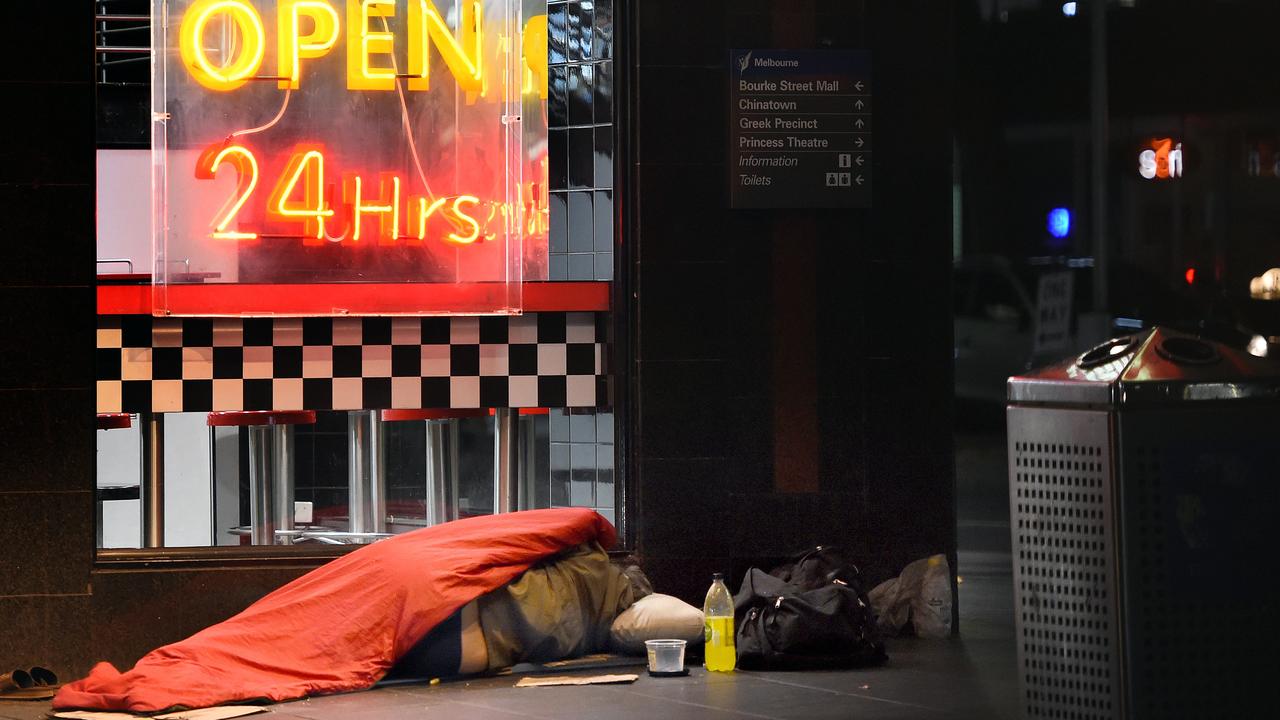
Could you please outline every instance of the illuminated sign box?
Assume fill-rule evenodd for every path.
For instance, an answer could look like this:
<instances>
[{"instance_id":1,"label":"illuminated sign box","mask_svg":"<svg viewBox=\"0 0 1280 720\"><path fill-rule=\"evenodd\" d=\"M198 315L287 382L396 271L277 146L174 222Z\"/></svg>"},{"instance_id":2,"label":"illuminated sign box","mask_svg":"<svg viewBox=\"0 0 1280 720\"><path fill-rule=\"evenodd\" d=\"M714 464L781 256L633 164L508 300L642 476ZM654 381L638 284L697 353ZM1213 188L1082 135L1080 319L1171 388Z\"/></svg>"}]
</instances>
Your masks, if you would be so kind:
<instances>
[{"instance_id":1,"label":"illuminated sign box","mask_svg":"<svg viewBox=\"0 0 1280 720\"><path fill-rule=\"evenodd\" d=\"M1169 138L1157 138L1149 141L1146 147L1140 151L1138 159L1138 170L1140 177L1146 180L1164 180L1181 178L1183 174L1184 156L1182 142Z\"/></svg>"},{"instance_id":2,"label":"illuminated sign box","mask_svg":"<svg viewBox=\"0 0 1280 720\"><path fill-rule=\"evenodd\" d=\"M546 277L545 14L522 22L521 0L153 0L153 152L154 310L157 315L506 314L520 312L522 279ZM423 293L397 293L392 301L367 291L390 283L420 284ZM207 299L221 287L227 291L215 305Z\"/></svg>"}]
</instances>

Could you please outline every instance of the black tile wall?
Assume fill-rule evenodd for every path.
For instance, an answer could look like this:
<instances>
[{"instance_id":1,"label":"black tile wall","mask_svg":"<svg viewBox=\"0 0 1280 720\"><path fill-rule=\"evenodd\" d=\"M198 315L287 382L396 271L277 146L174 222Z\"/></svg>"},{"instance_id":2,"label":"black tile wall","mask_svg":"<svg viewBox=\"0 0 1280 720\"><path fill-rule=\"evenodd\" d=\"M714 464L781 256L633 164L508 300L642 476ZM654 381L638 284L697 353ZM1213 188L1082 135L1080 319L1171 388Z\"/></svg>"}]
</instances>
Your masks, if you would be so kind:
<instances>
[{"instance_id":1,"label":"black tile wall","mask_svg":"<svg viewBox=\"0 0 1280 720\"><path fill-rule=\"evenodd\" d=\"M612 280L614 273L612 220L606 229L592 219L601 190L613 188L613 120L614 116L613 41L613 1L570 0L548 3L549 51L548 143L550 203L549 280Z\"/></svg>"},{"instance_id":2,"label":"black tile wall","mask_svg":"<svg viewBox=\"0 0 1280 720\"><path fill-rule=\"evenodd\" d=\"M39 285L46 284L87 286L93 281L94 265L70 261L70 255L59 262L50 262L50 251L74 250L85 239L94 237L94 217L91 213L67 214L66 207L85 207L93 202L93 188L84 184L0 183L0 208L21 208L21 212L8 212L4 221L4 233L9 240L5 246L5 261L0 264L0 285Z\"/></svg>"},{"instance_id":3,"label":"black tile wall","mask_svg":"<svg viewBox=\"0 0 1280 720\"><path fill-rule=\"evenodd\" d=\"M70 137L88 137L92 143L94 123L93 94L86 92L87 83L67 82L5 82L5 101L12 108L23 108L23 126L60 127ZM74 152L72 148L63 148L54 143L26 142L10 142L0 146L0 184L27 185L38 178L38 185L59 185L84 186L86 178L92 179L96 160L92 152Z\"/></svg>"},{"instance_id":4,"label":"black tile wall","mask_svg":"<svg viewBox=\"0 0 1280 720\"><path fill-rule=\"evenodd\" d=\"M6 620L4 644L0 646L0 657L8 668L29 667L34 661L54 671L61 678L76 678L87 674L95 657L91 635L92 621L91 596L86 593L60 596L40 595L0 595L0 613Z\"/></svg>"},{"instance_id":5,"label":"black tile wall","mask_svg":"<svg viewBox=\"0 0 1280 720\"><path fill-rule=\"evenodd\" d=\"M705 554L713 556L729 555L731 542L736 534L735 527L744 520L727 500L735 485L735 480L724 457L719 457L643 458L639 466L641 484L638 490L642 516L637 539L645 557L672 554ZM665 508L659 513L651 513L647 508L650 504L672 495L681 496L681 502Z\"/></svg>"},{"instance_id":6,"label":"black tile wall","mask_svg":"<svg viewBox=\"0 0 1280 720\"><path fill-rule=\"evenodd\" d=\"M535 498L546 497L547 501L534 507L553 507L566 506L594 508L612 522L619 520L616 513L618 488L615 482L615 434L614 415L611 410L552 409L547 417L546 437L549 441L549 489L543 491L542 465L535 469Z\"/></svg>"},{"instance_id":7,"label":"black tile wall","mask_svg":"<svg viewBox=\"0 0 1280 720\"><path fill-rule=\"evenodd\" d=\"M693 547L687 555L646 555L642 558L645 572L655 588L660 592L680 597L700 608L712 578L714 572L727 572L732 562L728 555L716 555L704 552L699 548Z\"/></svg>"},{"instance_id":8,"label":"black tile wall","mask_svg":"<svg viewBox=\"0 0 1280 720\"><path fill-rule=\"evenodd\" d=\"M0 319L0 386L34 388L83 387L93 379L94 317L94 294L89 286L41 285L0 286L0 304L5 310ZM67 258L55 256L59 262L66 262Z\"/></svg>"},{"instance_id":9,"label":"black tile wall","mask_svg":"<svg viewBox=\"0 0 1280 720\"><path fill-rule=\"evenodd\" d=\"M593 194L594 228L594 250L601 253L613 252L614 246L614 215L613 194L611 190L598 191Z\"/></svg>"},{"instance_id":10,"label":"black tile wall","mask_svg":"<svg viewBox=\"0 0 1280 720\"><path fill-rule=\"evenodd\" d=\"M627 114L619 113L628 165L624 199L615 199L627 219L635 336L633 416L637 548L661 589L699 602L713 570L728 572L823 541L848 545L873 566L897 566L929 552L954 552L954 498L950 432L950 149L952 21L949 10L927 0L870 0L864 3L646 0L618 19L614 74L627 98ZM872 51L877 97L876 192L869 210L732 210L728 208L728 57L730 48L861 48ZM816 457L800 468L814 477L779 477L777 447L785 425L817 428ZM786 396L809 387L813 397Z\"/></svg>"},{"instance_id":11,"label":"black tile wall","mask_svg":"<svg viewBox=\"0 0 1280 720\"><path fill-rule=\"evenodd\" d=\"M24 3L5 18L17 32L0 50L0 95L9 104L11 120L0 145L0 224L7 242L0 277L0 401L5 409L0 427L0 539L7 550L0 559L0 611L7 620L0 647L0 666L17 667L38 660L67 675L87 670L91 569L95 544L93 491L94 335L94 168L93 3Z\"/></svg>"},{"instance_id":12,"label":"black tile wall","mask_svg":"<svg viewBox=\"0 0 1280 720\"><path fill-rule=\"evenodd\" d=\"M8 596L35 595L50 592L69 594L83 594L89 591L86 560L92 555L94 543L92 522L87 524L81 520L92 512L92 490L85 489L61 492L0 492L0 516L13 521L0 526L0 541L9 551L0 554L0 586Z\"/></svg>"},{"instance_id":13,"label":"black tile wall","mask_svg":"<svg viewBox=\"0 0 1280 720\"><path fill-rule=\"evenodd\" d=\"M83 6L89 3L25 3L13 5L6 13L6 22L17 31L0 48L0 82L41 84L64 83L87 83L93 80L92 33L93 16Z\"/></svg>"},{"instance_id":14,"label":"black tile wall","mask_svg":"<svg viewBox=\"0 0 1280 720\"><path fill-rule=\"evenodd\" d=\"M642 359L639 364L643 409L638 429L642 460L662 458L727 458L732 437L748 424L767 421L768 417L741 418L729 416L729 387L726 383L725 360L675 361L646 361ZM651 512L656 516L683 504L688 497L686 493L670 498L671 506L657 503L643 510L646 516ZM641 473L638 483L646 486L649 480ZM666 495L644 494L656 500Z\"/></svg>"},{"instance_id":15,"label":"black tile wall","mask_svg":"<svg viewBox=\"0 0 1280 720\"><path fill-rule=\"evenodd\" d=\"M645 81L639 88L639 106L673 117L690 117L683 112L685 108L714 106L719 114L724 112L728 101L728 88L723 68L712 67L658 66L645 69ZM666 123L641 123L637 142L645 149L647 163L660 163L677 165L707 163L723 163L728 143L728 122L711 122L708 116L703 122L681 122L677 133ZM716 188L724 188L724 181L714 184ZM724 60L720 59L718 64L723 66Z\"/></svg>"},{"instance_id":16,"label":"black tile wall","mask_svg":"<svg viewBox=\"0 0 1280 720\"><path fill-rule=\"evenodd\" d=\"M76 388L32 390L0 390L0 445L0 468L4 468L5 476L0 491L37 493L87 490L84 478L86 461L93 458L94 427L91 413L84 409L93 407L94 395L92 388Z\"/></svg>"},{"instance_id":17,"label":"black tile wall","mask_svg":"<svg viewBox=\"0 0 1280 720\"><path fill-rule=\"evenodd\" d=\"M647 312L640 317L640 333L649 347L645 354L647 361L722 359L731 340L728 325L720 320L738 309L728 290L729 265L725 263L692 263L646 264L648 271L660 274L665 280L647 291ZM707 322L697 323L684 322L690 312L704 318ZM734 392L736 388L726 387L726 392Z\"/></svg>"},{"instance_id":18,"label":"black tile wall","mask_svg":"<svg viewBox=\"0 0 1280 720\"><path fill-rule=\"evenodd\" d=\"M645 242L641 250L644 261L663 262L726 260L736 252L735 238L742 237L741 232L749 229L750 224L735 222L735 218L724 218L722 213L692 212L687 208L717 207L725 202L726 194L720 185L689 186L684 193L653 193L643 199L639 207L640 223L645 229ZM637 179L641 184L661 187L670 182L679 182L682 175L680 165L650 165L637 168Z\"/></svg>"}]
</instances>

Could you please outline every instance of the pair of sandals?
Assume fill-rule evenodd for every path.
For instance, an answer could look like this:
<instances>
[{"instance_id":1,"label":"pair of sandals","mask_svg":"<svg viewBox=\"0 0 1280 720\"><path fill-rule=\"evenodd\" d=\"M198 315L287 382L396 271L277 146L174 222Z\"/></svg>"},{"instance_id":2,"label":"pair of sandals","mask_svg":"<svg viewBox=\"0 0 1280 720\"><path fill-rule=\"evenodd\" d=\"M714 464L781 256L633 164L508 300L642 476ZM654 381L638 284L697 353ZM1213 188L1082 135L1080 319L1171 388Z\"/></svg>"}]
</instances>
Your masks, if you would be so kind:
<instances>
[{"instance_id":1,"label":"pair of sandals","mask_svg":"<svg viewBox=\"0 0 1280 720\"><path fill-rule=\"evenodd\" d=\"M55 673L45 668L37 666L27 670L17 669L4 674L0 674L0 700L39 700L52 698L56 693L59 686L58 679Z\"/></svg>"}]
</instances>

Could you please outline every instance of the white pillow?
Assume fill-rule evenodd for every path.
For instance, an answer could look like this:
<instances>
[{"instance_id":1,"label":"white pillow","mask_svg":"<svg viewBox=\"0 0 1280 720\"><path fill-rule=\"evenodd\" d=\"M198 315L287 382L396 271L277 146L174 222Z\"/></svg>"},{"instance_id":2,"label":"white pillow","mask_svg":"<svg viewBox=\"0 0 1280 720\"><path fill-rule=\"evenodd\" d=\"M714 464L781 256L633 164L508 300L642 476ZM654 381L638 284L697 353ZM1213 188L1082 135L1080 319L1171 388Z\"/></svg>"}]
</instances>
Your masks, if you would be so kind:
<instances>
[{"instance_id":1,"label":"white pillow","mask_svg":"<svg viewBox=\"0 0 1280 720\"><path fill-rule=\"evenodd\" d=\"M655 593L648 595L634 603L613 621L610 631L611 643L614 649L625 652L641 654L645 652L644 641L655 639L684 639L691 643L704 641L704 618L701 610L673 596Z\"/></svg>"}]
</instances>

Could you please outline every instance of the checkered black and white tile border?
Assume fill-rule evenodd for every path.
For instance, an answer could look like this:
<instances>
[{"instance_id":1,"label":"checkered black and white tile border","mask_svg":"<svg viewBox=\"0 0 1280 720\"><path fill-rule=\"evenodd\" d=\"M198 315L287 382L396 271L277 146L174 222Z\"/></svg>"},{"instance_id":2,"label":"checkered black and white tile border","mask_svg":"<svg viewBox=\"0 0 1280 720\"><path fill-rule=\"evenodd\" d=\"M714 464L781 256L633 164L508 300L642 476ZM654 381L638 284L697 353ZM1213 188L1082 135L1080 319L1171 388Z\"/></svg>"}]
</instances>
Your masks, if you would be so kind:
<instances>
[{"instance_id":1,"label":"checkered black and white tile border","mask_svg":"<svg viewBox=\"0 0 1280 720\"><path fill-rule=\"evenodd\" d=\"M153 318L149 316L99 316L96 365L98 412L196 412L216 410L315 410L517 407L594 407L608 403L604 363L604 314L552 312L509 317L382 318Z\"/></svg>"}]
</instances>

